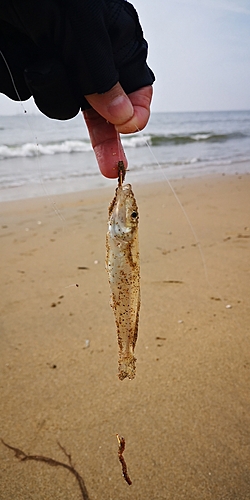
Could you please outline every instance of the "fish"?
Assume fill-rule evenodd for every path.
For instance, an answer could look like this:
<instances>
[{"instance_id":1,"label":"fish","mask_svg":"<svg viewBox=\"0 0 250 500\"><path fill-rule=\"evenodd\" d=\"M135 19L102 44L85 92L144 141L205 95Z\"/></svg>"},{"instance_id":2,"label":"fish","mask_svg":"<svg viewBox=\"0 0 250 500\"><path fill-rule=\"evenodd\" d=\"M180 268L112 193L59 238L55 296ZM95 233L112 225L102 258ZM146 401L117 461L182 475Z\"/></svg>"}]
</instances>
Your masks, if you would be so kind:
<instances>
[{"instance_id":1,"label":"fish","mask_svg":"<svg viewBox=\"0 0 250 500\"><path fill-rule=\"evenodd\" d=\"M134 379L136 372L136 359L134 355L134 351L138 335L139 315L141 297L140 292L140 270L138 236L138 229L139 217L137 204L130 184L122 185L122 179L119 180L114 197L109 207L108 224L108 229L106 239L106 265L111 293L111 299L110 304L114 312L117 334L119 352L118 363L118 377L121 381L126 378L130 379Z\"/></svg>"}]
</instances>

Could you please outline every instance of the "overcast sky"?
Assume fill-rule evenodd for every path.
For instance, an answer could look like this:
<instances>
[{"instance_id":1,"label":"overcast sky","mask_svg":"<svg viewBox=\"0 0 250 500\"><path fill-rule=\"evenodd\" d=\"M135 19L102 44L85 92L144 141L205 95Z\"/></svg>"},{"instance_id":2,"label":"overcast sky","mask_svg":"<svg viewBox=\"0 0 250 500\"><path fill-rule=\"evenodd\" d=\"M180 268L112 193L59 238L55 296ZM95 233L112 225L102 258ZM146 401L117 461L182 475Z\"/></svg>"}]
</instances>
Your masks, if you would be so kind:
<instances>
[{"instance_id":1,"label":"overcast sky","mask_svg":"<svg viewBox=\"0 0 250 500\"><path fill-rule=\"evenodd\" d=\"M149 44L149 63L156 75L157 81L154 86L153 111L193 111L250 109L250 0L133 0L132 2L138 11L145 36ZM10 114L22 111L19 105L0 95L0 114ZM31 105L24 104L29 111L34 111L35 107Z\"/></svg>"}]
</instances>

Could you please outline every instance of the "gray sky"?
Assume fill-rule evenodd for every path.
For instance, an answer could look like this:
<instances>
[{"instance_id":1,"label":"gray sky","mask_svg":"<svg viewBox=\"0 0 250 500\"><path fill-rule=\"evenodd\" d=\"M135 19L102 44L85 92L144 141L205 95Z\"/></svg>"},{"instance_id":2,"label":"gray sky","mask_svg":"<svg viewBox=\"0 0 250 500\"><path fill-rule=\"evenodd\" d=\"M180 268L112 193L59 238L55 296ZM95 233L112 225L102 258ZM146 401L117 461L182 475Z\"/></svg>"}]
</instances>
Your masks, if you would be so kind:
<instances>
[{"instance_id":1,"label":"gray sky","mask_svg":"<svg viewBox=\"0 0 250 500\"><path fill-rule=\"evenodd\" d=\"M157 81L154 86L153 111L192 111L250 109L250 0L131 0L139 14L145 37L149 43L149 63L156 75ZM21 106L0 95L0 114L8 114L22 112ZM30 111L36 110L32 102L24 105Z\"/></svg>"}]
</instances>

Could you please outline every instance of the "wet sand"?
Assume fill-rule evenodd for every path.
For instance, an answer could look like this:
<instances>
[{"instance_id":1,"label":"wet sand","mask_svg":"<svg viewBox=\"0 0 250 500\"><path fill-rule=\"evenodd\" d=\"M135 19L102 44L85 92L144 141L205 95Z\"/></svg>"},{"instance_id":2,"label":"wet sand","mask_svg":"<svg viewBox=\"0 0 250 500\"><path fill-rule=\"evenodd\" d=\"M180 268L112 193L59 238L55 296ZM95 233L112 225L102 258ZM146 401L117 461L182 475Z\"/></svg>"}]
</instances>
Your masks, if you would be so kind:
<instances>
[{"instance_id":1,"label":"wet sand","mask_svg":"<svg viewBox=\"0 0 250 500\"><path fill-rule=\"evenodd\" d=\"M142 302L137 348L137 375L134 381L117 379L117 347L114 319L109 303L109 286L104 266L107 207L113 195L113 188L53 197L56 204L46 198L1 203L0 358L1 367L0 398L0 436L7 443L32 455L41 455L67 463L67 458L58 445L58 441L72 457L75 468L84 479L90 500L182 500L247 500L250 496L250 396L250 300L250 174L177 180L172 183L192 223L202 248L202 253L178 204L166 182L134 186L140 213L140 241ZM84 498L75 477L66 469L35 461L19 461L11 450L0 444L0 500L60 500ZM125 457L132 482L130 487L123 479L117 453L116 432L126 438Z\"/></svg>"}]
</instances>

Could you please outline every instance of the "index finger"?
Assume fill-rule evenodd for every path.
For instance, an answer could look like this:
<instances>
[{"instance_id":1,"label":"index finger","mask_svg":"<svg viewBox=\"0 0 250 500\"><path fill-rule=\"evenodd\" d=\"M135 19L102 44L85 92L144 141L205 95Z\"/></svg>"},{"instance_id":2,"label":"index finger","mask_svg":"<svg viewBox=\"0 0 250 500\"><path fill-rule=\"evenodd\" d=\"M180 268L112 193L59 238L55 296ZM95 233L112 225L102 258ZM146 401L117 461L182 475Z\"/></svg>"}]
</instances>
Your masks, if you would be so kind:
<instances>
[{"instance_id":1,"label":"index finger","mask_svg":"<svg viewBox=\"0 0 250 500\"><path fill-rule=\"evenodd\" d=\"M101 173L108 178L114 178L118 177L118 162L123 160L125 168L127 168L127 161L121 142L119 133L115 129L114 125L108 122L93 109L89 109L82 112L88 129L91 142Z\"/></svg>"}]
</instances>

